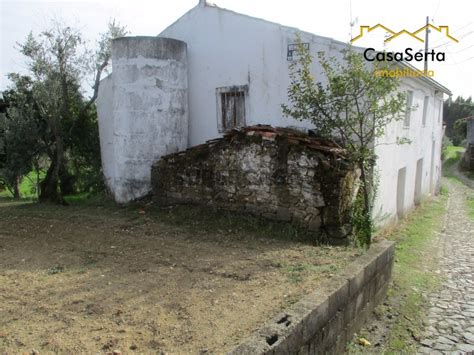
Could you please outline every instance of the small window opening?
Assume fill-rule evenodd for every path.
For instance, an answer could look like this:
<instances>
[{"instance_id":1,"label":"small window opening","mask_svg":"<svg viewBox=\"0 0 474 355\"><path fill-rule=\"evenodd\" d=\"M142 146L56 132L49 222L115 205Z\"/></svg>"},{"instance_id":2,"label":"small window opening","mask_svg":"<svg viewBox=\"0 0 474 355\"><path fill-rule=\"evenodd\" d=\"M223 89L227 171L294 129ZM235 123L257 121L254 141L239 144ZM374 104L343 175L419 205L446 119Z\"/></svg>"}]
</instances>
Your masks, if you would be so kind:
<instances>
[{"instance_id":1,"label":"small window opening","mask_svg":"<svg viewBox=\"0 0 474 355\"><path fill-rule=\"evenodd\" d=\"M225 132L236 128L245 126L246 120L246 106L247 86L233 86L235 87L223 88L217 88L218 108L218 127L220 132Z\"/></svg>"}]
</instances>

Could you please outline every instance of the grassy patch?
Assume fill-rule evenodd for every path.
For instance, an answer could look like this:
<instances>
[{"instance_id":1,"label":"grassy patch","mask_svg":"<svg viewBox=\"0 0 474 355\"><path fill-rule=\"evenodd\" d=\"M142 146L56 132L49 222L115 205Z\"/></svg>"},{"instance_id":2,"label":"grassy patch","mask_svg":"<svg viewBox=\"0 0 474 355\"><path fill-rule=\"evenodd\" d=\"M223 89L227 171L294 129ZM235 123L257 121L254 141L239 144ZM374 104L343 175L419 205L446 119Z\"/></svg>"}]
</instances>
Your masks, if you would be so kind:
<instances>
[{"instance_id":1,"label":"grassy patch","mask_svg":"<svg viewBox=\"0 0 474 355\"><path fill-rule=\"evenodd\" d=\"M389 292L389 297L395 298L399 297L399 315L393 326L389 335L387 347L388 352L411 352L415 350L418 338L423 330L423 317L427 306L423 294L431 291L437 286L438 279L432 270L436 262L433 258L435 233L442 228L443 219L447 197L443 195L430 203L424 204L407 219L396 232L388 235L388 239L396 241L396 255L394 273L393 286Z\"/></svg>"},{"instance_id":2,"label":"grassy patch","mask_svg":"<svg viewBox=\"0 0 474 355\"><path fill-rule=\"evenodd\" d=\"M443 153L444 157L444 166L445 168L449 168L456 164L456 162L460 160L464 151L464 148L459 146L447 146Z\"/></svg>"},{"instance_id":3,"label":"grassy patch","mask_svg":"<svg viewBox=\"0 0 474 355\"><path fill-rule=\"evenodd\" d=\"M47 274L49 275L53 275L64 272L64 267L62 265L58 264L48 269Z\"/></svg>"},{"instance_id":4,"label":"grassy patch","mask_svg":"<svg viewBox=\"0 0 474 355\"><path fill-rule=\"evenodd\" d=\"M146 215L156 218L165 223L171 225L177 225L191 231L198 230L211 232L218 231L228 234L243 235L253 235L270 236L276 239L304 242L305 243L318 244L321 240L319 234L302 228L299 228L289 223L277 221L272 221L246 213L209 208L200 208L199 206L187 205L179 205L167 207L157 207L152 205L150 206L145 206ZM134 208L139 212L144 210L138 206L131 206L127 208Z\"/></svg>"},{"instance_id":5,"label":"grassy patch","mask_svg":"<svg viewBox=\"0 0 474 355\"><path fill-rule=\"evenodd\" d=\"M468 213L470 218L474 220L474 197L471 196L467 198Z\"/></svg>"},{"instance_id":6,"label":"grassy patch","mask_svg":"<svg viewBox=\"0 0 474 355\"><path fill-rule=\"evenodd\" d=\"M443 219L447 199L446 188L442 187L440 196L433 200L424 202L399 225L394 229L380 233L382 237L396 241L395 261L392 285L388 292L388 296L385 302L375 309L375 321L357 335L366 338L373 343L379 340L378 348L365 348L357 345L357 341L353 341L347 348L350 353L370 352L385 353L416 353L419 338L424 328L423 320L428 304L423 296L436 289L439 279L435 272L436 266L435 254L436 250L435 240L436 232L442 228ZM378 331L386 336L384 341Z\"/></svg>"},{"instance_id":7,"label":"grassy patch","mask_svg":"<svg viewBox=\"0 0 474 355\"><path fill-rule=\"evenodd\" d=\"M330 264L322 264L322 265L307 263L298 263L296 264L288 265L284 266L283 270L287 275L289 280L294 283L298 283L302 281L310 274L315 272L321 274L329 274L329 275L337 273L339 269L336 265Z\"/></svg>"},{"instance_id":8,"label":"grassy patch","mask_svg":"<svg viewBox=\"0 0 474 355\"><path fill-rule=\"evenodd\" d=\"M463 147L455 146L448 146L443 152L443 175L449 179L453 182L458 183L462 183L458 179L453 172L455 165L461 160L464 149Z\"/></svg>"},{"instance_id":9,"label":"grassy patch","mask_svg":"<svg viewBox=\"0 0 474 355\"><path fill-rule=\"evenodd\" d=\"M22 178L20 185L20 193L22 198L27 199L37 199L37 177L36 172L33 171L28 174ZM0 198L13 198L13 196L8 189L4 189L6 190L0 191ZM39 177L40 181L44 179L46 172L41 170Z\"/></svg>"}]
</instances>

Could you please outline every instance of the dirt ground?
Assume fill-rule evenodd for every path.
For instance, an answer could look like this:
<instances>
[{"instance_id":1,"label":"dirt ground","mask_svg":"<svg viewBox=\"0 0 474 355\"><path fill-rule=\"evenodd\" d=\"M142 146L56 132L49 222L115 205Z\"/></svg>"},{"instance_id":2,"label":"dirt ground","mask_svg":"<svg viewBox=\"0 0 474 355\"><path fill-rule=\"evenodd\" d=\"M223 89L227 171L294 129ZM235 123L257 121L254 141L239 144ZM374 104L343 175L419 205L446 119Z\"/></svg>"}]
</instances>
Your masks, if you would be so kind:
<instances>
[{"instance_id":1,"label":"dirt ground","mask_svg":"<svg viewBox=\"0 0 474 355\"><path fill-rule=\"evenodd\" d=\"M78 204L65 207L0 201L0 353L39 352L85 352L92 353L113 351L149 353L221 353L231 349L280 310L295 302L305 293L318 287L318 282L335 274L356 257L359 252L355 248L316 246L300 240L297 232L282 224L265 222L224 212L207 212L191 207L160 209L150 206L121 208L106 204Z\"/></svg>"}]
</instances>

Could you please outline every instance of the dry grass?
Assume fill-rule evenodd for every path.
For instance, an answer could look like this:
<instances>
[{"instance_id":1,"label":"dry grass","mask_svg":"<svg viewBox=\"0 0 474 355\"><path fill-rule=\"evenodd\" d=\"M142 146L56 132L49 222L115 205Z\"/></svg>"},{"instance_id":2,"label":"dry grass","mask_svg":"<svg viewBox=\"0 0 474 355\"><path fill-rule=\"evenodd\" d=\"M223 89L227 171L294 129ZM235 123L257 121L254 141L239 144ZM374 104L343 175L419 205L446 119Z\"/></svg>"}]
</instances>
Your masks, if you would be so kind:
<instances>
[{"instance_id":1,"label":"dry grass","mask_svg":"<svg viewBox=\"0 0 474 355\"><path fill-rule=\"evenodd\" d=\"M148 207L119 208L105 204L82 204L65 207L31 204L21 204L2 201L0 205L0 352L13 353L28 351L75 353L82 352L92 353L117 349L122 351L186 353L203 351L222 352L229 350L278 311L299 299L304 294L317 287L321 280L331 277L355 258L359 250L342 247L314 246L300 233L283 224L272 224L251 217L204 211L194 208L159 209Z\"/></svg>"}]
</instances>

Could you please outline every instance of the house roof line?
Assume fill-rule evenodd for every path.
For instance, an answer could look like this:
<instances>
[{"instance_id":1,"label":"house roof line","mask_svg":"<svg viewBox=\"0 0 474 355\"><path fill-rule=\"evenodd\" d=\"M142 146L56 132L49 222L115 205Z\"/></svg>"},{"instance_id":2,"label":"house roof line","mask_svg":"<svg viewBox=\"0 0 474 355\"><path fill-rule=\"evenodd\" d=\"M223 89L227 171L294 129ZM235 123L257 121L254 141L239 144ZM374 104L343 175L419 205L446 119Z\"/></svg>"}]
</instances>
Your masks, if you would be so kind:
<instances>
[{"instance_id":1,"label":"house roof line","mask_svg":"<svg viewBox=\"0 0 474 355\"><path fill-rule=\"evenodd\" d=\"M289 29L293 31L298 32L312 36L314 36L331 41L335 43L342 44L346 45L348 43L341 41L337 40L333 38L319 35L297 28L297 27L285 25L275 22L261 18L241 13L215 5L215 4L206 3L204 6L198 4L189 10L181 16L171 24L161 31L158 35L159 36L169 28L173 26L173 25L177 23L187 15L195 10L200 7L214 8L217 10L230 13L241 17L245 17L253 20L257 20L261 22L267 23L278 27L285 28Z\"/></svg>"},{"instance_id":2,"label":"house roof line","mask_svg":"<svg viewBox=\"0 0 474 355\"><path fill-rule=\"evenodd\" d=\"M285 28L293 31L327 40L334 44L348 46L348 45L357 50L364 50L367 48L355 46L347 42L340 41L333 38L319 35L306 31L300 29L296 27L291 26L283 25L279 23L267 20L257 17L241 13L231 10L217 6L217 5L205 2L203 6L200 2L189 10L175 21L164 29L158 36L172 26L177 23L187 15L195 10L200 7L214 8L219 11L227 12L238 16L245 17L250 19L259 21L273 25L281 28ZM421 76L412 79L419 79L423 82L432 86L446 94L450 96L453 94L448 88L427 76ZM410 68L408 69L416 70L417 68L407 62L400 62L401 65ZM379 24L373 27L373 29L379 26L384 28L384 26Z\"/></svg>"},{"instance_id":3,"label":"house roof line","mask_svg":"<svg viewBox=\"0 0 474 355\"><path fill-rule=\"evenodd\" d=\"M156 36L159 36L171 27L178 23L179 22L189 14L195 10L196 8L200 7L200 6L199 2L198 4L187 11L166 27Z\"/></svg>"},{"instance_id":4,"label":"house roof line","mask_svg":"<svg viewBox=\"0 0 474 355\"><path fill-rule=\"evenodd\" d=\"M448 96L452 96L452 92L446 87L430 77L426 76L427 75L424 75L416 77L412 78L414 79L418 79L428 84L438 90L448 95ZM412 70L419 70L419 69L407 62L399 62L400 65Z\"/></svg>"}]
</instances>

